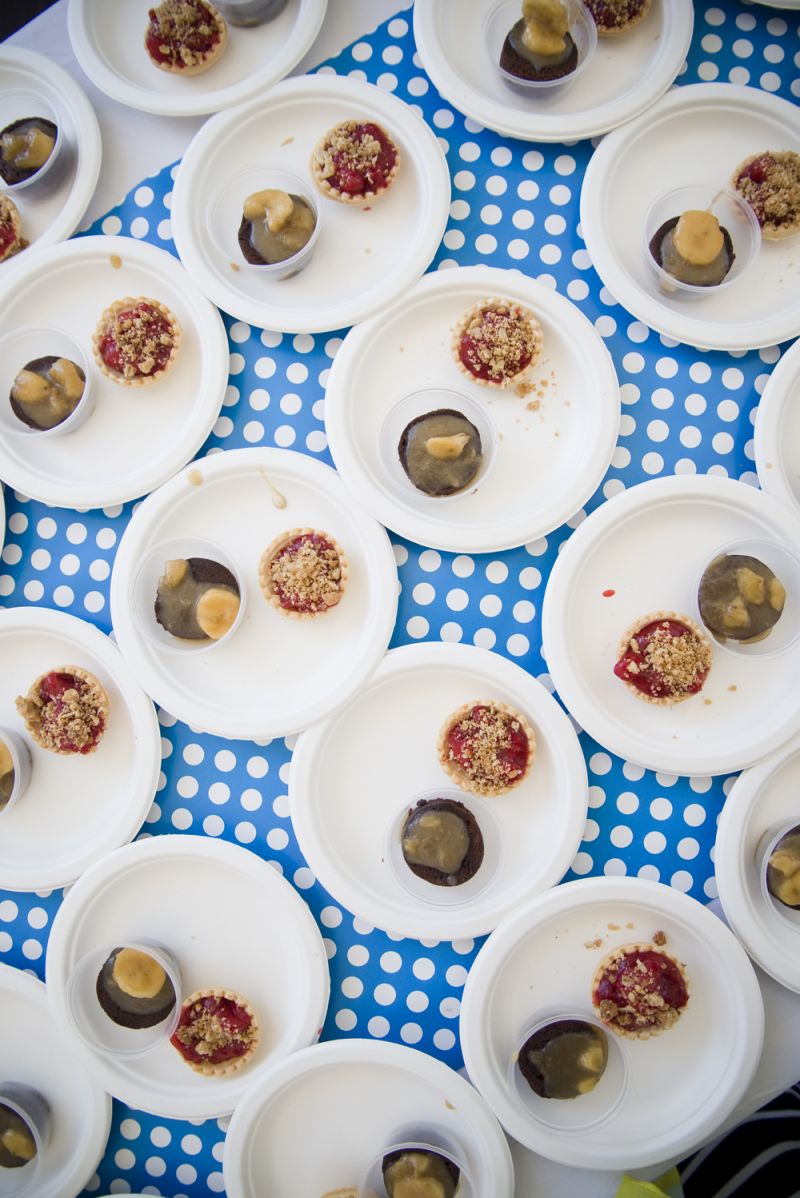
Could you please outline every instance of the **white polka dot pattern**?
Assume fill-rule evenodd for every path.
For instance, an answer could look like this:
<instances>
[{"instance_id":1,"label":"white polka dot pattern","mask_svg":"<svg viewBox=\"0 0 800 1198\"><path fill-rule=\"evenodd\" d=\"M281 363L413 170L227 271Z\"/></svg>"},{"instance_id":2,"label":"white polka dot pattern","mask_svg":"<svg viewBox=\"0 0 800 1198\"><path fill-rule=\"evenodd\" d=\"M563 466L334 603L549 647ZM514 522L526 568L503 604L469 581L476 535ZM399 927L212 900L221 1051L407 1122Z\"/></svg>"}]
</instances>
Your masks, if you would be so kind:
<instances>
[{"instance_id":1,"label":"white polka dot pattern","mask_svg":"<svg viewBox=\"0 0 800 1198\"><path fill-rule=\"evenodd\" d=\"M493 558L445 554L393 538L402 587L393 646L424 639L468 642L505 654L553 689L540 652L539 617L546 578L562 542L596 504L637 482L660 474L703 472L739 477L755 485L752 436L753 414L779 349L746 354L703 354L660 337L620 308L600 284L580 235L577 200L591 144L534 148L483 130L442 101L421 70L406 16L399 16L349 48L324 70L367 79L409 101L436 131L449 163L454 186L449 223L433 268L482 262L521 270L567 295L591 318L616 361L624 408L619 440L608 475L586 509L548 537ZM460 1066L457 1027L461 991L479 942L418 943L382 933L342 909L322 890L300 855L291 828L286 788L293 738L265 743L232 743L195 733L161 711L163 770L142 835L179 831L228 838L263 856L298 888L322 927L333 987L323 1036L369 1036L411 1044ZM609 755L582 733L590 773L589 818L569 876L628 874L666 882L703 900L715 896L712 851L717 815L733 780L653 774ZM286 336L225 318L230 342L230 378L219 417L204 452L255 443L291 447L329 461L323 421L325 380L344 334ZM108 585L117 543L135 504L82 513L55 509L7 492L8 528L0 563L0 600L66 609L109 630ZM195 1125L157 1118L116 1105L108 1151L85 1194L143 1192L186 1198L223 1192L221 1161L226 1119ZM723 0L716 7L696 7L696 32L680 83L720 78L798 97L795 25L771 12ZM61 893L0 894L0 960L43 974L45 942ZM174 166L146 180L92 230L143 238L174 252L169 219Z\"/></svg>"}]
</instances>

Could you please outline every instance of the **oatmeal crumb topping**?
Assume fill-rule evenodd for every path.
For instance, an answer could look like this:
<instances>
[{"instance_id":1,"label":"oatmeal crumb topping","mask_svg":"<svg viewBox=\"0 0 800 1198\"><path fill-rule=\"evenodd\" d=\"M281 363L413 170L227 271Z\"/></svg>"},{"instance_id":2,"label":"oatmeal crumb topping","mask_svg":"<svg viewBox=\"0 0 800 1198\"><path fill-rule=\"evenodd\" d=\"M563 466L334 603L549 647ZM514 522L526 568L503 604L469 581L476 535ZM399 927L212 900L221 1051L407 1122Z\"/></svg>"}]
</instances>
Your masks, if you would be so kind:
<instances>
[{"instance_id":1,"label":"oatmeal crumb topping","mask_svg":"<svg viewBox=\"0 0 800 1198\"><path fill-rule=\"evenodd\" d=\"M627 971L620 980L620 988L627 1002L620 1004L611 999L602 999L598 1008L601 1021L615 1023L622 1028L634 1031L641 1028L664 1030L672 1026L679 1018L681 1010L670 1005L659 992L653 989L653 978L645 963L641 960L637 960L632 970ZM615 962L608 968L608 976L616 982L620 962Z\"/></svg>"},{"instance_id":2,"label":"oatmeal crumb topping","mask_svg":"<svg viewBox=\"0 0 800 1198\"><path fill-rule=\"evenodd\" d=\"M208 40L219 36L219 30L211 12L205 5L194 0L163 0L163 2L150 12L150 18L156 27L158 35L165 40L158 48L161 54L168 58L179 57L185 66L195 66L208 56Z\"/></svg>"},{"instance_id":3,"label":"oatmeal crumb topping","mask_svg":"<svg viewBox=\"0 0 800 1198\"><path fill-rule=\"evenodd\" d=\"M522 311L512 306L487 306L474 314L461 333L470 339L469 356L475 359L480 366L487 368L492 379L512 376L533 358L537 348L538 339L530 320Z\"/></svg>"},{"instance_id":4,"label":"oatmeal crumb topping","mask_svg":"<svg viewBox=\"0 0 800 1198\"><path fill-rule=\"evenodd\" d=\"M296 549L279 551L269 564L269 573L276 591L287 597L294 604L318 609L324 606L333 606L338 602L341 591L341 565L338 552L333 545L306 537Z\"/></svg>"},{"instance_id":5,"label":"oatmeal crumb topping","mask_svg":"<svg viewBox=\"0 0 800 1198\"><path fill-rule=\"evenodd\" d=\"M320 170L322 177L326 179L334 175L344 166L350 166L364 174L370 166L375 165L382 148L379 140L367 132L355 134L360 122L349 120L339 124L331 130L324 144L318 147L315 153L315 161Z\"/></svg>"},{"instance_id":6,"label":"oatmeal crumb topping","mask_svg":"<svg viewBox=\"0 0 800 1198\"><path fill-rule=\"evenodd\" d=\"M662 930L658 930L653 934L652 941L656 946L661 947L667 943L667 936Z\"/></svg>"},{"instance_id":7,"label":"oatmeal crumb topping","mask_svg":"<svg viewBox=\"0 0 800 1198\"><path fill-rule=\"evenodd\" d=\"M255 1032L252 1024L234 1031L228 1025L223 1013L208 1010L199 1002L193 1009L191 1021L178 1029L176 1034L181 1043L192 1048L200 1056L209 1056L221 1048L225 1048L235 1042L240 1042L246 1046L252 1044L255 1038Z\"/></svg>"},{"instance_id":8,"label":"oatmeal crumb topping","mask_svg":"<svg viewBox=\"0 0 800 1198\"><path fill-rule=\"evenodd\" d=\"M767 152L754 162L749 163L736 180L736 188L754 210L761 224L781 226L792 224L800 219L800 155L792 151ZM757 165L761 167L762 180L753 179L749 173Z\"/></svg>"},{"instance_id":9,"label":"oatmeal crumb topping","mask_svg":"<svg viewBox=\"0 0 800 1198\"><path fill-rule=\"evenodd\" d=\"M123 374L127 379L139 374L150 375L156 366L158 350L162 347L172 348L175 342L173 330L164 328L165 317L158 310L137 306L136 308L113 314L107 325L107 334L111 336L119 350L123 363Z\"/></svg>"},{"instance_id":10,"label":"oatmeal crumb topping","mask_svg":"<svg viewBox=\"0 0 800 1198\"><path fill-rule=\"evenodd\" d=\"M600 29L612 29L624 27L638 15L643 7L645 0L586 0L587 6Z\"/></svg>"},{"instance_id":11,"label":"oatmeal crumb topping","mask_svg":"<svg viewBox=\"0 0 800 1198\"><path fill-rule=\"evenodd\" d=\"M103 716L92 690L80 679L75 679L75 686L63 692L57 704L38 694L16 698L16 709L25 721L37 729L39 741L43 747L52 750L59 750L67 742L80 748L94 742L96 729L103 723Z\"/></svg>"},{"instance_id":12,"label":"oatmeal crumb topping","mask_svg":"<svg viewBox=\"0 0 800 1198\"><path fill-rule=\"evenodd\" d=\"M511 746L511 733L521 730L520 721L494 708L489 708L483 717L475 718L471 712L460 719L454 727L465 734L468 739L463 751L468 760L468 773L474 780L494 784L499 781L515 781L521 771L513 764L505 760L501 752ZM447 755L451 761L457 761L456 756L451 747Z\"/></svg>"},{"instance_id":13,"label":"oatmeal crumb topping","mask_svg":"<svg viewBox=\"0 0 800 1198\"><path fill-rule=\"evenodd\" d=\"M650 637L643 654L646 666L669 682L674 691L688 690L697 680L698 676L710 669L712 656L709 642L699 638L689 628L684 635L672 636L669 630L669 622L665 620ZM634 638L630 643L632 651L637 652L641 649ZM634 667L636 663L632 662L628 668L635 673Z\"/></svg>"}]
</instances>

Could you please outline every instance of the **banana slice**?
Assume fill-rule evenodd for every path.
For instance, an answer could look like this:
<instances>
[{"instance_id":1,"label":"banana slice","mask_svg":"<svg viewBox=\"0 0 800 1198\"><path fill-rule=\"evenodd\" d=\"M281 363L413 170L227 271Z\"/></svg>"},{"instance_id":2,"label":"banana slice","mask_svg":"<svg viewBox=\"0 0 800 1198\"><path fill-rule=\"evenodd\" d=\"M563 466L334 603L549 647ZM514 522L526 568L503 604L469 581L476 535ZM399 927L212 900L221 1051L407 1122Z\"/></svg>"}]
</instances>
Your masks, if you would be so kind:
<instances>
[{"instance_id":1,"label":"banana slice","mask_svg":"<svg viewBox=\"0 0 800 1198\"><path fill-rule=\"evenodd\" d=\"M10 1154L19 1160L30 1161L36 1154L36 1145L31 1135L25 1131L15 1128L7 1128L0 1137L0 1145Z\"/></svg>"},{"instance_id":2,"label":"banana slice","mask_svg":"<svg viewBox=\"0 0 800 1198\"><path fill-rule=\"evenodd\" d=\"M160 992L166 981L165 971L159 963L147 954L137 949L123 948L116 956L112 971L112 977L117 986L132 998L153 998Z\"/></svg>"},{"instance_id":3,"label":"banana slice","mask_svg":"<svg viewBox=\"0 0 800 1198\"><path fill-rule=\"evenodd\" d=\"M14 767L12 758L8 748L4 741L0 738L0 777L8 773L13 772Z\"/></svg>"},{"instance_id":4,"label":"banana slice","mask_svg":"<svg viewBox=\"0 0 800 1198\"><path fill-rule=\"evenodd\" d=\"M205 634L214 640L219 639L229 631L236 619L240 606L240 597L232 591L218 587L210 587L198 598L195 609L195 617L198 625Z\"/></svg>"}]
</instances>

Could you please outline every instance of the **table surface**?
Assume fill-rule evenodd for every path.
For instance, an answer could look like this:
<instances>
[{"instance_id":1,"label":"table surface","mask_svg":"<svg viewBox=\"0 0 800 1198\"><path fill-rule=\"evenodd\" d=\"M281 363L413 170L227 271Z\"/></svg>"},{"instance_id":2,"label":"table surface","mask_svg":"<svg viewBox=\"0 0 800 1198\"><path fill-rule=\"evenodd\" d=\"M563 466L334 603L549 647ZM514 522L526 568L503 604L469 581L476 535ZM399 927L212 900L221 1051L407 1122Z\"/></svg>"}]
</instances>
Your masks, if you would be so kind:
<instances>
[{"instance_id":1,"label":"table surface","mask_svg":"<svg viewBox=\"0 0 800 1198\"><path fill-rule=\"evenodd\" d=\"M66 0L61 1L10 38L9 44L35 49L65 68L84 88L98 114L103 140L103 164L99 184L81 227L86 228L115 204L140 180L179 158L206 117L169 118L130 110L105 96L86 78L74 59L66 30ZM781 1092L800 1076L800 1000L757 969L767 1012L764 1055L752 1088L729 1125ZM299 74L336 53L383 20L410 6L391 0L330 0L327 19L314 45L294 73ZM519 1198L529 1198L534 1193L557 1193L563 1198L610 1198L618 1183L618 1175L562 1168L515 1147ZM711 905L719 912L718 902Z\"/></svg>"}]
</instances>

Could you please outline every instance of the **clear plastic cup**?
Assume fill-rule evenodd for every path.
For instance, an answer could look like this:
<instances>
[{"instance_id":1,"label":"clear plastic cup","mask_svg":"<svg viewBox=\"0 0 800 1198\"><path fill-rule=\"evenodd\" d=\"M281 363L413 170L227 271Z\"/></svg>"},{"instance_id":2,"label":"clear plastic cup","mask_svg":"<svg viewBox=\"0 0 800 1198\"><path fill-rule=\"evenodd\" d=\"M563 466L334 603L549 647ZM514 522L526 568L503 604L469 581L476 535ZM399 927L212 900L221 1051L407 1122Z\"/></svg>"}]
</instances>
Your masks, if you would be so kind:
<instances>
[{"instance_id":1,"label":"clear plastic cup","mask_svg":"<svg viewBox=\"0 0 800 1198\"><path fill-rule=\"evenodd\" d=\"M175 958L164 946L148 939L122 940L113 945L96 948L85 954L77 963L67 979L66 1004L68 1017L76 1035L91 1049L109 1057L137 1057L150 1052L172 1035L179 1022L182 998L180 968ZM103 1009L97 997L96 986L98 976L107 959L122 948L136 949L154 958L166 972L175 992L175 1002L168 1015L157 1024L144 1028L128 1028L116 1023Z\"/></svg>"},{"instance_id":2,"label":"clear plastic cup","mask_svg":"<svg viewBox=\"0 0 800 1198\"><path fill-rule=\"evenodd\" d=\"M208 232L217 249L241 270L273 282L280 281L299 273L309 262L320 234L321 222L320 206L311 184L279 167L266 164L246 167L231 178L221 181L219 188L210 198L206 214ZM269 188L277 189L302 197L315 214L316 223L309 240L303 248L282 262L271 264L255 265L247 262L242 253L238 240L238 232L242 219L243 203L251 194Z\"/></svg>"},{"instance_id":3,"label":"clear plastic cup","mask_svg":"<svg viewBox=\"0 0 800 1198\"><path fill-rule=\"evenodd\" d=\"M273 20L285 9L288 0L215 0L215 6L227 21L236 26L252 27Z\"/></svg>"},{"instance_id":4,"label":"clear plastic cup","mask_svg":"<svg viewBox=\"0 0 800 1198\"><path fill-rule=\"evenodd\" d=\"M560 78L549 80L524 80L510 73L499 65L502 48L508 33L520 19L520 0L503 0L487 14L485 26L485 43L502 79L519 94L538 101L562 95L589 65L597 47L597 29L593 19L580 0L563 0L569 23L569 32L575 42L578 60L574 70Z\"/></svg>"},{"instance_id":5,"label":"clear plastic cup","mask_svg":"<svg viewBox=\"0 0 800 1198\"><path fill-rule=\"evenodd\" d=\"M370 1162L357 1192L359 1198L388 1198L383 1178L383 1160L390 1154L400 1152L433 1152L451 1162L460 1171L454 1198L478 1198L465 1164L463 1151L453 1138L439 1128L419 1125L404 1127L394 1133L389 1144Z\"/></svg>"},{"instance_id":6,"label":"clear plastic cup","mask_svg":"<svg viewBox=\"0 0 800 1198\"><path fill-rule=\"evenodd\" d=\"M26 740L12 729L0 725L0 739L6 746L12 761L14 777L11 793L4 804L0 799L0 818L11 810L14 805L23 795L29 784L32 772L32 757L30 748Z\"/></svg>"},{"instance_id":7,"label":"clear plastic cup","mask_svg":"<svg viewBox=\"0 0 800 1198\"><path fill-rule=\"evenodd\" d=\"M739 657L774 657L787 652L795 645L800 637L800 561L783 543L752 538L728 543L715 550L704 563L699 573L694 591L694 607L697 620L713 639L715 645ZM768 634L762 640L750 643L729 639L722 639L708 629L701 615L699 603L699 587L701 579L712 562L723 555L741 555L753 557L768 566L785 588L786 598L784 607L778 620Z\"/></svg>"},{"instance_id":8,"label":"clear plastic cup","mask_svg":"<svg viewBox=\"0 0 800 1198\"><path fill-rule=\"evenodd\" d=\"M0 1083L0 1120L5 1120L9 1111L25 1125L35 1145L35 1154L27 1163L18 1165L0 1165L0 1198L20 1198L24 1195L35 1198L38 1192L37 1182L39 1177L50 1128L50 1111L48 1103L41 1093L29 1086L21 1083L6 1081Z\"/></svg>"},{"instance_id":9,"label":"clear plastic cup","mask_svg":"<svg viewBox=\"0 0 800 1198\"><path fill-rule=\"evenodd\" d=\"M12 196L29 188L33 197L36 193L43 195L52 191L59 183L62 173L65 140L60 123L53 108L42 96L20 89L11 89L0 95L0 133L16 121L28 118L43 118L56 125L56 137L54 147L45 163L36 171L25 179L13 184L7 183L0 178L0 188Z\"/></svg>"},{"instance_id":10,"label":"clear plastic cup","mask_svg":"<svg viewBox=\"0 0 800 1198\"><path fill-rule=\"evenodd\" d=\"M141 629L150 642L157 648L176 653L195 654L206 652L223 644L235 634L243 619L246 603L246 589L242 574L220 546L197 537L181 537L158 543L143 559L133 580L133 606ZM155 616L155 605L159 581L169 560L193 558L205 558L216 562L228 569L235 578L239 589L239 611L230 629L219 639L185 640L174 636L159 624Z\"/></svg>"},{"instance_id":11,"label":"clear plastic cup","mask_svg":"<svg viewBox=\"0 0 800 1198\"><path fill-rule=\"evenodd\" d=\"M745 274L757 257L761 244L761 233L757 218L749 204L735 192L728 188L697 183L680 187L661 194L652 202L644 218L642 251L645 256L652 280L661 294L699 298L707 297L739 281ZM730 270L720 284L701 286L684 282L671 275L656 262L650 250L650 241L665 222L690 210L709 210L730 234L735 258Z\"/></svg>"},{"instance_id":12,"label":"clear plastic cup","mask_svg":"<svg viewBox=\"0 0 800 1198\"><path fill-rule=\"evenodd\" d=\"M800 908L791 908L779 900L770 892L767 882L767 865L772 854L781 839L791 831L800 831L800 815L793 820L780 826L772 825L762 836L756 849L756 868L758 872L763 897L768 909L772 909L785 925L800 934Z\"/></svg>"},{"instance_id":13,"label":"clear plastic cup","mask_svg":"<svg viewBox=\"0 0 800 1198\"><path fill-rule=\"evenodd\" d=\"M554 1008L538 1012L520 1035L508 1066L508 1086L519 1107L532 1119L562 1133L581 1133L605 1122L612 1117L622 1101L628 1084L628 1067L624 1044L614 1033L607 1031L593 1012L577 1009ZM546 1025L567 1020L579 1020L600 1029L607 1038L608 1051L607 1066L594 1089L573 1099L557 1099L541 1097L529 1086L518 1065L519 1055L530 1036Z\"/></svg>"},{"instance_id":14,"label":"clear plastic cup","mask_svg":"<svg viewBox=\"0 0 800 1198\"><path fill-rule=\"evenodd\" d=\"M438 907L453 907L472 902L491 884L497 873L501 859L501 835L497 820L484 800L452 788L443 787L424 791L413 796L388 826L384 854L384 859L395 878L408 893L421 902ZM419 801L429 801L435 799L446 799L459 802L472 813L480 829L484 844L484 856L480 866L472 878L458 885L440 885L427 881L413 872L403 856L401 839L406 820Z\"/></svg>"},{"instance_id":15,"label":"clear plastic cup","mask_svg":"<svg viewBox=\"0 0 800 1198\"><path fill-rule=\"evenodd\" d=\"M38 438L63 436L78 429L90 415L94 406L93 369L83 348L69 333L54 327L26 327L10 331L0 341L0 428L5 432L18 436L34 436ZM48 356L68 358L82 370L85 377L83 394L71 414L60 423L49 429L31 428L16 416L11 406L9 397L16 376L29 362Z\"/></svg>"},{"instance_id":16,"label":"clear plastic cup","mask_svg":"<svg viewBox=\"0 0 800 1198\"><path fill-rule=\"evenodd\" d=\"M398 502L423 514L430 515L433 506L438 507L472 493L486 482L495 463L496 437L494 427L486 408L472 399L445 388L425 388L410 394L397 402L387 414L379 432L379 453L386 470L381 479ZM480 436L482 449L482 462L474 479L460 491L444 496L430 496L416 487L405 472L399 458L398 446L404 429L417 417L442 409L457 411L476 427Z\"/></svg>"}]
</instances>

